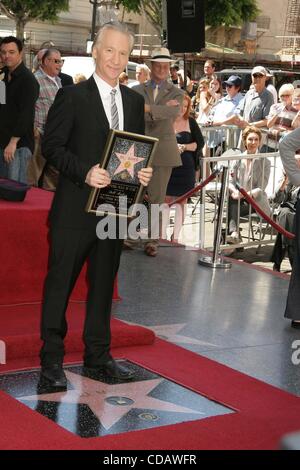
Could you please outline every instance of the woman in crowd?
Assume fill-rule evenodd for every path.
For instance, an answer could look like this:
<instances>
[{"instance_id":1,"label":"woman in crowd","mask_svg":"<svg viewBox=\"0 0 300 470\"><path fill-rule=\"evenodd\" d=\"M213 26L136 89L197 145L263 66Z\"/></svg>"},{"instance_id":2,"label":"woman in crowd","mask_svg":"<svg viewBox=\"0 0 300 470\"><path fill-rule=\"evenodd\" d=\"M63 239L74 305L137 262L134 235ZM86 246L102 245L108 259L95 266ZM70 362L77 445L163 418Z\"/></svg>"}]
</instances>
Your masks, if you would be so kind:
<instances>
[{"instance_id":1,"label":"woman in crowd","mask_svg":"<svg viewBox=\"0 0 300 470\"><path fill-rule=\"evenodd\" d=\"M182 161L182 166L173 169L167 189L166 203L170 203L193 188L195 184L195 173L199 166L199 157L202 153L202 149L204 145L204 140L198 125L194 118L190 117L191 103L191 98L185 94L180 113L174 122L174 129ZM175 221L173 234L171 238L174 242L178 241L179 235L184 221L187 201L186 199L176 206Z\"/></svg>"},{"instance_id":2,"label":"woman in crowd","mask_svg":"<svg viewBox=\"0 0 300 470\"><path fill-rule=\"evenodd\" d=\"M208 122L208 118L212 108L216 101L209 88L210 80L204 78L200 80L196 95L195 96L194 105L195 113L197 117L197 123L201 125L201 124L205 124Z\"/></svg>"},{"instance_id":3,"label":"woman in crowd","mask_svg":"<svg viewBox=\"0 0 300 470\"><path fill-rule=\"evenodd\" d=\"M263 157L258 159L243 159L236 162L230 174L229 189L228 214L228 233L231 237L226 240L232 243L237 243L241 240L238 231L238 222L239 216L244 216L249 214L249 205L234 184L239 183L256 202L267 215L270 215L270 208L268 198L265 189L269 180L271 164L267 158ZM262 135L260 130L253 126L248 126L243 130L242 137L243 143L246 149L244 155L253 155L257 154L261 145Z\"/></svg>"},{"instance_id":4,"label":"woman in crowd","mask_svg":"<svg viewBox=\"0 0 300 470\"><path fill-rule=\"evenodd\" d=\"M75 75L73 81L74 79L74 84L80 83L81 82L87 80L86 76L84 74L80 73L79 73Z\"/></svg>"},{"instance_id":5,"label":"woman in crowd","mask_svg":"<svg viewBox=\"0 0 300 470\"><path fill-rule=\"evenodd\" d=\"M294 88L292 84L285 84L280 87L279 92L279 102L271 106L270 112L268 118L267 125L270 130L268 134L268 147L277 148L278 144L277 143L284 134L289 131L293 130L293 121L296 116L297 112L292 103Z\"/></svg>"},{"instance_id":6,"label":"woman in crowd","mask_svg":"<svg viewBox=\"0 0 300 470\"><path fill-rule=\"evenodd\" d=\"M209 84L209 90L214 100L214 105L222 98L223 94L222 84L221 82L215 74Z\"/></svg>"},{"instance_id":7,"label":"woman in crowd","mask_svg":"<svg viewBox=\"0 0 300 470\"><path fill-rule=\"evenodd\" d=\"M119 83L124 85L127 86L128 86L129 78L128 74L126 72L122 72L119 77Z\"/></svg>"},{"instance_id":8,"label":"woman in crowd","mask_svg":"<svg viewBox=\"0 0 300 470\"><path fill-rule=\"evenodd\" d=\"M293 120L292 125L293 128L295 129L299 127L300 127L300 88L296 88L298 89L295 89L293 94L292 101L293 108L297 111L297 113Z\"/></svg>"}]
</instances>

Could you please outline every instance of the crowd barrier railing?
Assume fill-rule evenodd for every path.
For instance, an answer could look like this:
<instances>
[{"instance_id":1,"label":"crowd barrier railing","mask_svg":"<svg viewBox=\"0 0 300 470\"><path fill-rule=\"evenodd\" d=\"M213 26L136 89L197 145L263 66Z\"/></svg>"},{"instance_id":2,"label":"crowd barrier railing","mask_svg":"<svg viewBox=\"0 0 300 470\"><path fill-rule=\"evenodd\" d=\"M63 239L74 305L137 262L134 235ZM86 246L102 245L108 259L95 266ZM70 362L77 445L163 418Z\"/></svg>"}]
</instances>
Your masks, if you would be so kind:
<instances>
[{"instance_id":1,"label":"crowd barrier railing","mask_svg":"<svg viewBox=\"0 0 300 470\"><path fill-rule=\"evenodd\" d=\"M212 249L212 232L214 237L217 229L217 224L220 215L222 222L222 242L219 249L225 251L229 248L242 248L252 246L258 246L274 243L275 232L271 231L266 238L265 234L266 232L263 220L258 212L252 210L250 205L248 217L242 218L238 217L237 224L239 233L242 224L242 240L236 244L229 243L227 235L228 221L228 198L229 194L228 181L226 185L224 209L222 214L218 214L218 203L221 187L222 186L218 179L203 188L200 200L199 229L199 247L208 250ZM274 208L272 199L281 176L283 168L279 154L276 147L269 148L268 143L268 130L263 130L264 136L264 148L265 152L252 155L247 155L237 148L237 143L240 144L241 129L236 126L220 126L222 127L213 126L205 127L200 128L207 141L212 141L209 136L210 132L223 130L228 138L222 141L222 155L216 156L215 148L209 153L213 156L207 156L201 159L201 169L202 179L206 180L211 168L225 166L229 167L229 175L234 164L240 160L249 159L253 160L260 159L268 159L270 163L270 172L267 185L264 190L270 200L271 214ZM257 236L253 236L253 223L257 224ZM261 183L262 189L265 169L265 164L263 168ZM214 225L213 230L208 226L213 222ZM229 144L233 144L233 150Z\"/></svg>"},{"instance_id":2,"label":"crowd barrier railing","mask_svg":"<svg viewBox=\"0 0 300 470\"><path fill-rule=\"evenodd\" d=\"M246 190L237 183L236 186L243 196L259 215L267 222L278 232L282 234L284 236L290 239L295 239L295 234L291 232L288 231L275 222L269 215L264 212L252 197L248 194Z\"/></svg>"}]
</instances>

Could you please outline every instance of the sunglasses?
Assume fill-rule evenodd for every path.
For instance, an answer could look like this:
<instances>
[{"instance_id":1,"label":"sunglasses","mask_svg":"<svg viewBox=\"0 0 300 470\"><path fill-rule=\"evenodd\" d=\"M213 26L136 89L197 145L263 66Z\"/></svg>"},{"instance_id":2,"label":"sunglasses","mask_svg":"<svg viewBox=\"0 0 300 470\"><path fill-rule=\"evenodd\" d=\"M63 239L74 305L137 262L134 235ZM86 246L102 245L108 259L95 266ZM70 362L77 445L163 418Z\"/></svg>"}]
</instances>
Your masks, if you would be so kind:
<instances>
[{"instance_id":1,"label":"sunglasses","mask_svg":"<svg viewBox=\"0 0 300 470\"><path fill-rule=\"evenodd\" d=\"M282 94L281 93L280 98L285 97L289 97L293 95L290 94Z\"/></svg>"},{"instance_id":2,"label":"sunglasses","mask_svg":"<svg viewBox=\"0 0 300 470\"><path fill-rule=\"evenodd\" d=\"M56 59L48 58L48 60L55 62L57 64L63 64L64 62L64 60L62 59Z\"/></svg>"},{"instance_id":3,"label":"sunglasses","mask_svg":"<svg viewBox=\"0 0 300 470\"><path fill-rule=\"evenodd\" d=\"M259 73L256 73L252 75L254 78L260 78L264 77L264 75Z\"/></svg>"},{"instance_id":4,"label":"sunglasses","mask_svg":"<svg viewBox=\"0 0 300 470\"><path fill-rule=\"evenodd\" d=\"M235 85L232 84L226 84L226 88L231 88Z\"/></svg>"}]
</instances>

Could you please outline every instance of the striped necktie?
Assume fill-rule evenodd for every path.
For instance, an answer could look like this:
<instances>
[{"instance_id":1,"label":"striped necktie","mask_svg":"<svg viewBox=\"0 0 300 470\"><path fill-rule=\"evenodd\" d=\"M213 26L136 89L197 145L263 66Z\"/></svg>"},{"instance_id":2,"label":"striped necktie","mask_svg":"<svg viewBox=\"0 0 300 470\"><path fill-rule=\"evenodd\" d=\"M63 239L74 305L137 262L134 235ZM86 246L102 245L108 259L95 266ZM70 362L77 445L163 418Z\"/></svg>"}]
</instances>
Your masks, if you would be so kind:
<instances>
[{"instance_id":1,"label":"striped necktie","mask_svg":"<svg viewBox=\"0 0 300 470\"><path fill-rule=\"evenodd\" d=\"M111 128L114 129L119 129L119 120L118 111L115 99L115 96L117 91L116 89L112 89L110 95L111 93Z\"/></svg>"},{"instance_id":2,"label":"striped necktie","mask_svg":"<svg viewBox=\"0 0 300 470\"><path fill-rule=\"evenodd\" d=\"M158 85L156 85L153 91L153 97L154 103L156 99L159 91L159 89Z\"/></svg>"}]
</instances>

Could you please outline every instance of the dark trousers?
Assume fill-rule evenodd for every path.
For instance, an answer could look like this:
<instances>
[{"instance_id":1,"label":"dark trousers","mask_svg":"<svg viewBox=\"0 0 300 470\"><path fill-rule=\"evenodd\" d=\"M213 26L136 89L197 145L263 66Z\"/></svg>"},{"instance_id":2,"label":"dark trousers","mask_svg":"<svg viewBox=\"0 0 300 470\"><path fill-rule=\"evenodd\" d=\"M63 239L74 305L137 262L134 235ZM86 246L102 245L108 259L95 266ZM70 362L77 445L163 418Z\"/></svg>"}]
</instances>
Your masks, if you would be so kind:
<instances>
[{"instance_id":1,"label":"dark trousers","mask_svg":"<svg viewBox=\"0 0 300 470\"><path fill-rule=\"evenodd\" d=\"M293 260L292 271L289 287L287 301L285 313L285 317L294 320L300 320L300 200L298 199L296 206L296 212L294 230L295 235L296 233L295 244L295 255Z\"/></svg>"},{"instance_id":2,"label":"dark trousers","mask_svg":"<svg viewBox=\"0 0 300 470\"><path fill-rule=\"evenodd\" d=\"M85 261L88 260L88 295L86 309L86 314L83 333L83 339L85 346L84 361L86 365L100 366L110 358L110 342L111 338L110 325L110 318L114 281L118 269L123 240L115 240L111 239L101 240L97 238L95 230L51 229L51 243L49 263L49 268L44 287L44 298L41 323L41 338L44 342L40 354L41 364L45 366L57 363L62 363L64 354L64 338L67 332L66 311L71 293Z\"/></svg>"},{"instance_id":3,"label":"dark trousers","mask_svg":"<svg viewBox=\"0 0 300 470\"><path fill-rule=\"evenodd\" d=\"M271 258L271 261L277 266L278 270L282 261L287 253L288 255L291 266L292 266L294 257L295 245L295 240L289 239L285 237L280 233L277 233L276 239ZM295 214L294 209L293 211L289 205L284 207L280 207L279 211L277 215L277 223L282 227L291 232L293 232L294 228L294 224Z\"/></svg>"},{"instance_id":4,"label":"dark trousers","mask_svg":"<svg viewBox=\"0 0 300 470\"><path fill-rule=\"evenodd\" d=\"M283 238L282 234L278 233L277 234L270 261L272 261L276 266L279 270L282 262L286 255L287 254L291 265L292 267L294 255L294 245L290 244L284 244L283 242Z\"/></svg>"}]
</instances>

